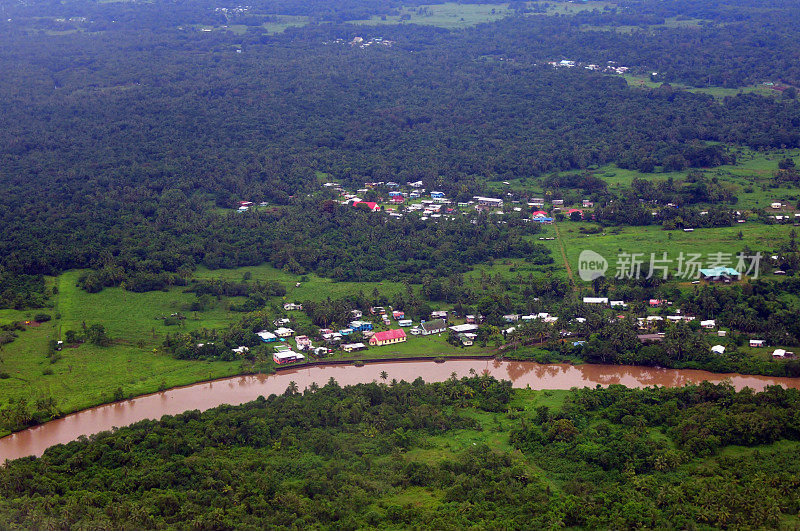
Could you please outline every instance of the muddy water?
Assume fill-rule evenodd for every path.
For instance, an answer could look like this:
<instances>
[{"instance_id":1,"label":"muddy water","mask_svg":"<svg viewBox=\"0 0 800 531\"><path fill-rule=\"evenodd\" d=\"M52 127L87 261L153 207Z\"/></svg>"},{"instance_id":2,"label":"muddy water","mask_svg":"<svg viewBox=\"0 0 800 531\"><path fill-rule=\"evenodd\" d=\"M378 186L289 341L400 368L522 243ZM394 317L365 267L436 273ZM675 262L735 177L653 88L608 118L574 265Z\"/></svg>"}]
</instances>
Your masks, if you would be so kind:
<instances>
[{"instance_id":1,"label":"muddy water","mask_svg":"<svg viewBox=\"0 0 800 531\"><path fill-rule=\"evenodd\" d=\"M239 404L254 400L259 396L282 393L293 380L301 391L313 382L322 386L332 377L341 385L380 381L381 372L386 371L389 382L393 379L412 381L419 376L429 382L446 380L454 372L460 377L469 375L471 370L511 381L516 388L529 386L533 389L567 389L574 387L620 384L630 387L663 386L674 387L706 380L717 383L727 379L738 389L748 387L761 391L765 386L777 384L800 389L800 379L710 373L703 371L647 368L635 366L593 365L572 366L563 364L543 365L532 362L502 362L494 360L449 360L444 363L424 361L369 363L362 367L347 365L318 366L293 369L267 376L263 375L235 377L178 388L121 402L88 409L0 439L0 462L30 455L40 455L50 446L71 441L82 435L89 435L146 419L155 419L193 409L204 410L223 404Z\"/></svg>"}]
</instances>

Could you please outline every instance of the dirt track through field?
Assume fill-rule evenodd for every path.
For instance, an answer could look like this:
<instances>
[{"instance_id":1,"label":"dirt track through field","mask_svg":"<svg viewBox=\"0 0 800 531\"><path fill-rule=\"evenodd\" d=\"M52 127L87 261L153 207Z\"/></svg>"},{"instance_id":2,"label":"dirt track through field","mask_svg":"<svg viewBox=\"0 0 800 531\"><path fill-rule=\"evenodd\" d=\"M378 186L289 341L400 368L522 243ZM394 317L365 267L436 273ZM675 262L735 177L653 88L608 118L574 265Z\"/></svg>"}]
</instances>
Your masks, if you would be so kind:
<instances>
[{"instance_id":1,"label":"dirt track through field","mask_svg":"<svg viewBox=\"0 0 800 531\"><path fill-rule=\"evenodd\" d=\"M559 232L558 227L556 223L553 224L555 230L557 239L564 264L570 280L576 291L577 291L577 286L574 281L573 274L571 267L567 259L564 244Z\"/></svg>"}]
</instances>

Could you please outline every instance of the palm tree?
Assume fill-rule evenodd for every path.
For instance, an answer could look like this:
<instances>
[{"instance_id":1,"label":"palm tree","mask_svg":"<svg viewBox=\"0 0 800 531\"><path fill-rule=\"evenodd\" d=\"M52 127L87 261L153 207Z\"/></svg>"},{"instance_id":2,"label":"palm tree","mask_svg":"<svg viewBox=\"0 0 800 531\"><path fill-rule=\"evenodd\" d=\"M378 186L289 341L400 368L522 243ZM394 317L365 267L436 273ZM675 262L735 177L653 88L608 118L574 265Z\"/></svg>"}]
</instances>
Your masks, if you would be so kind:
<instances>
[{"instance_id":1,"label":"palm tree","mask_svg":"<svg viewBox=\"0 0 800 531\"><path fill-rule=\"evenodd\" d=\"M380 376L380 378L384 380L384 381L388 379L388 373L385 371L381 371Z\"/></svg>"},{"instance_id":2,"label":"palm tree","mask_svg":"<svg viewBox=\"0 0 800 531\"><path fill-rule=\"evenodd\" d=\"M296 382L291 380L287 389L288 393L293 395L298 393L299 392L299 388Z\"/></svg>"}]
</instances>

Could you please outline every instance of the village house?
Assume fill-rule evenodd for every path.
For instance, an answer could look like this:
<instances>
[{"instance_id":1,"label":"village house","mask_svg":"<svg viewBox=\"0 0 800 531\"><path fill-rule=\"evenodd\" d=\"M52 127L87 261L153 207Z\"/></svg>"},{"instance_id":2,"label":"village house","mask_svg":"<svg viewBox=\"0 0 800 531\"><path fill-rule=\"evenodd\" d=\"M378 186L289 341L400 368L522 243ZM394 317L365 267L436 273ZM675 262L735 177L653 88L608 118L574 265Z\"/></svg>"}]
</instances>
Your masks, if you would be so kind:
<instances>
[{"instance_id":1,"label":"village house","mask_svg":"<svg viewBox=\"0 0 800 531\"><path fill-rule=\"evenodd\" d=\"M559 206L559 207L564 205L564 200L562 199L555 199L551 202L553 206Z\"/></svg>"},{"instance_id":2,"label":"village house","mask_svg":"<svg viewBox=\"0 0 800 531\"><path fill-rule=\"evenodd\" d=\"M277 341L277 336L271 332L264 330L263 330L255 334L261 339L261 341L266 343L273 342Z\"/></svg>"},{"instance_id":3,"label":"village house","mask_svg":"<svg viewBox=\"0 0 800 531\"><path fill-rule=\"evenodd\" d=\"M392 316L395 320L404 319L405 316L404 311L400 310L393 310L392 312Z\"/></svg>"},{"instance_id":4,"label":"village house","mask_svg":"<svg viewBox=\"0 0 800 531\"><path fill-rule=\"evenodd\" d=\"M436 191L431 191L430 195L432 199L441 199L445 197L445 196L444 192Z\"/></svg>"},{"instance_id":5,"label":"village house","mask_svg":"<svg viewBox=\"0 0 800 531\"><path fill-rule=\"evenodd\" d=\"M711 347L711 351L716 354L724 354L725 350L726 350L724 346L718 344Z\"/></svg>"},{"instance_id":6,"label":"village house","mask_svg":"<svg viewBox=\"0 0 800 531\"><path fill-rule=\"evenodd\" d=\"M503 320L506 322L516 322L520 320L520 315L518 314L507 314L503 316Z\"/></svg>"},{"instance_id":7,"label":"village house","mask_svg":"<svg viewBox=\"0 0 800 531\"><path fill-rule=\"evenodd\" d=\"M305 358L302 354L294 352L290 350L285 350L280 352L276 352L273 356L274 362L278 364L284 364L304 360Z\"/></svg>"},{"instance_id":8,"label":"village house","mask_svg":"<svg viewBox=\"0 0 800 531\"><path fill-rule=\"evenodd\" d=\"M362 311L358 310L351 310L351 312L350 313L353 319L358 319L362 317L363 315Z\"/></svg>"},{"instance_id":9,"label":"village house","mask_svg":"<svg viewBox=\"0 0 800 531\"><path fill-rule=\"evenodd\" d=\"M474 196L473 199L477 202L477 207L482 208L503 208L503 200L498 198L494 198L478 196Z\"/></svg>"},{"instance_id":10,"label":"village house","mask_svg":"<svg viewBox=\"0 0 800 531\"><path fill-rule=\"evenodd\" d=\"M312 352L315 356L319 357L323 357L331 353L331 349L326 347L321 346L319 347L315 347Z\"/></svg>"},{"instance_id":11,"label":"village house","mask_svg":"<svg viewBox=\"0 0 800 531\"><path fill-rule=\"evenodd\" d=\"M475 323L476 322L476 318L475 315L469 314L465 316L465 319L466 323L471 324Z\"/></svg>"},{"instance_id":12,"label":"village house","mask_svg":"<svg viewBox=\"0 0 800 531\"><path fill-rule=\"evenodd\" d=\"M355 320L357 321L352 321L348 324L349 328L353 331L368 331L373 329L372 323L365 321Z\"/></svg>"},{"instance_id":13,"label":"village house","mask_svg":"<svg viewBox=\"0 0 800 531\"><path fill-rule=\"evenodd\" d=\"M609 302L611 308L620 308L624 309L628 307L628 305L626 302L619 300L613 300Z\"/></svg>"},{"instance_id":14,"label":"village house","mask_svg":"<svg viewBox=\"0 0 800 531\"><path fill-rule=\"evenodd\" d=\"M295 338L296 343L299 350L304 350L311 349L313 346L311 340L306 335L302 335Z\"/></svg>"},{"instance_id":15,"label":"village house","mask_svg":"<svg viewBox=\"0 0 800 531\"><path fill-rule=\"evenodd\" d=\"M363 343L360 342L356 343L346 344L341 347L343 351L348 353L352 352L366 349L366 345Z\"/></svg>"},{"instance_id":16,"label":"village house","mask_svg":"<svg viewBox=\"0 0 800 531\"><path fill-rule=\"evenodd\" d=\"M370 345L375 346L380 346L402 342L406 342L407 338L403 329L393 329L387 331L375 333L369 341Z\"/></svg>"},{"instance_id":17,"label":"village house","mask_svg":"<svg viewBox=\"0 0 800 531\"><path fill-rule=\"evenodd\" d=\"M450 330L457 334L464 333L473 333L477 331L479 327L475 324L464 324L460 325L455 325L450 327Z\"/></svg>"},{"instance_id":18,"label":"village house","mask_svg":"<svg viewBox=\"0 0 800 531\"><path fill-rule=\"evenodd\" d=\"M294 334L294 330L284 327L280 327L280 328L275 329L274 334L280 338L285 338L290 337Z\"/></svg>"},{"instance_id":19,"label":"village house","mask_svg":"<svg viewBox=\"0 0 800 531\"><path fill-rule=\"evenodd\" d=\"M413 321L410 319L402 319L398 320L398 325L402 327L408 327L413 325Z\"/></svg>"},{"instance_id":20,"label":"village house","mask_svg":"<svg viewBox=\"0 0 800 531\"><path fill-rule=\"evenodd\" d=\"M231 349L234 353L238 354L243 355L249 352L251 350L246 346L239 346L239 347Z\"/></svg>"},{"instance_id":21,"label":"village house","mask_svg":"<svg viewBox=\"0 0 800 531\"><path fill-rule=\"evenodd\" d=\"M473 337L470 337L474 334L465 334L461 333L463 334L458 334L457 337L464 347L465 346L472 346L473 344Z\"/></svg>"},{"instance_id":22,"label":"village house","mask_svg":"<svg viewBox=\"0 0 800 531\"><path fill-rule=\"evenodd\" d=\"M404 203L405 199L402 195L396 195L391 197L391 199L392 203L396 204L400 204Z\"/></svg>"},{"instance_id":23,"label":"village house","mask_svg":"<svg viewBox=\"0 0 800 531\"><path fill-rule=\"evenodd\" d=\"M446 311L441 310L439 311L434 311L430 314L431 319L442 319L447 320L448 318L448 312Z\"/></svg>"},{"instance_id":24,"label":"village house","mask_svg":"<svg viewBox=\"0 0 800 531\"><path fill-rule=\"evenodd\" d=\"M289 303L284 303L283 307L285 311L289 311L302 310L303 308L302 304L291 302L287 302Z\"/></svg>"},{"instance_id":25,"label":"village house","mask_svg":"<svg viewBox=\"0 0 800 531\"><path fill-rule=\"evenodd\" d=\"M610 300L606 297L584 297L583 299L583 303L586 304L608 304Z\"/></svg>"},{"instance_id":26,"label":"village house","mask_svg":"<svg viewBox=\"0 0 800 531\"><path fill-rule=\"evenodd\" d=\"M419 326L422 330L422 335L428 335L440 333L445 331L447 327L445 322L442 318L424 322Z\"/></svg>"},{"instance_id":27,"label":"village house","mask_svg":"<svg viewBox=\"0 0 800 531\"><path fill-rule=\"evenodd\" d=\"M582 199L582 204L583 208L589 208L593 207L593 202L589 200L585 199L583 201Z\"/></svg>"},{"instance_id":28,"label":"village house","mask_svg":"<svg viewBox=\"0 0 800 531\"><path fill-rule=\"evenodd\" d=\"M735 269L728 267L720 267L705 269L700 269L701 279L709 281L723 281L740 280L741 274Z\"/></svg>"},{"instance_id":29,"label":"village house","mask_svg":"<svg viewBox=\"0 0 800 531\"><path fill-rule=\"evenodd\" d=\"M749 342L749 346L755 348L760 348L764 346L765 346L765 340L761 339L750 339Z\"/></svg>"},{"instance_id":30,"label":"village house","mask_svg":"<svg viewBox=\"0 0 800 531\"><path fill-rule=\"evenodd\" d=\"M385 307L375 306L377 307L372 307L370 308L370 312L372 315L385 314L386 312L387 311L383 308Z\"/></svg>"},{"instance_id":31,"label":"village house","mask_svg":"<svg viewBox=\"0 0 800 531\"><path fill-rule=\"evenodd\" d=\"M354 201L353 203L353 207L358 207L361 205L366 205L366 206L369 210L373 212L377 212L380 211L381 207L375 202L358 201Z\"/></svg>"}]
</instances>

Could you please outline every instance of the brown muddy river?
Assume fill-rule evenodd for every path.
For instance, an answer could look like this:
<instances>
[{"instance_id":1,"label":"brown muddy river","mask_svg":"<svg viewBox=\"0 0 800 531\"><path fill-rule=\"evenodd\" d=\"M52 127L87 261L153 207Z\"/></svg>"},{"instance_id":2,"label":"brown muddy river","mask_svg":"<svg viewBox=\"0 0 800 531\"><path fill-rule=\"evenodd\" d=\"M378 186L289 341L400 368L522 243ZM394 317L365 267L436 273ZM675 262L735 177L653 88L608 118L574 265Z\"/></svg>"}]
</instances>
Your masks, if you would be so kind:
<instances>
[{"instance_id":1,"label":"brown muddy river","mask_svg":"<svg viewBox=\"0 0 800 531\"><path fill-rule=\"evenodd\" d=\"M574 387L620 384L630 387L662 386L673 387L705 381L717 383L727 379L738 389L749 387L758 391L769 385L800 388L800 379L713 373L694 370L661 369L635 366L585 365L575 366L563 364L542 365L537 363L489 360L449 360L442 364L429 361L413 361L369 363L362 367L350 365L315 366L288 370L271 375L242 376L191 385L85 410L0 439L0 462L30 455L39 456L50 446L71 441L82 435L89 435L113 428L125 426L144 419L157 419L164 415L172 415L193 409L204 410L224 404L241 404L263 396L282 393L293 380L301 391L313 382L321 386L333 377L341 385L381 381L381 372L386 371L389 382L393 379L411 381L419 377L429 382L446 380L454 372L460 377L469 375L471 369L480 374L487 373L499 379L511 380L515 387L538 389L568 389Z\"/></svg>"}]
</instances>

